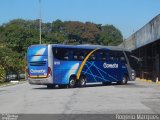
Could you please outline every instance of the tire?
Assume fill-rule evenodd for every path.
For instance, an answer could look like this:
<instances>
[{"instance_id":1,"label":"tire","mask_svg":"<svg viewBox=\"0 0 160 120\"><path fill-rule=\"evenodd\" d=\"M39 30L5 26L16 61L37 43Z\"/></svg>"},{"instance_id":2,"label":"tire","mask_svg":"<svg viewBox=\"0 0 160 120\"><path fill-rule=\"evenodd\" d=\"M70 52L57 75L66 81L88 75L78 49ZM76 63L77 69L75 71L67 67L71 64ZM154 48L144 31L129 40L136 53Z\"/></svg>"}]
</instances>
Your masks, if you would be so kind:
<instances>
[{"instance_id":1,"label":"tire","mask_svg":"<svg viewBox=\"0 0 160 120\"><path fill-rule=\"evenodd\" d=\"M55 85L49 84L48 86L47 84L47 89L51 89L55 88Z\"/></svg>"},{"instance_id":2,"label":"tire","mask_svg":"<svg viewBox=\"0 0 160 120\"><path fill-rule=\"evenodd\" d=\"M75 77L71 77L69 81L69 88L74 88L76 84L76 80Z\"/></svg>"},{"instance_id":3,"label":"tire","mask_svg":"<svg viewBox=\"0 0 160 120\"><path fill-rule=\"evenodd\" d=\"M86 85L86 78L84 77L80 77L79 84L80 87L85 87Z\"/></svg>"},{"instance_id":4,"label":"tire","mask_svg":"<svg viewBox=\"0 0 160 120\"><path fill-rule=\"evenodd\" d=\"M128 76L124 75L122 79L122 81L118 81L117 84L124 85L126 85L128 81Z\"/></svg>"}]
</instances>

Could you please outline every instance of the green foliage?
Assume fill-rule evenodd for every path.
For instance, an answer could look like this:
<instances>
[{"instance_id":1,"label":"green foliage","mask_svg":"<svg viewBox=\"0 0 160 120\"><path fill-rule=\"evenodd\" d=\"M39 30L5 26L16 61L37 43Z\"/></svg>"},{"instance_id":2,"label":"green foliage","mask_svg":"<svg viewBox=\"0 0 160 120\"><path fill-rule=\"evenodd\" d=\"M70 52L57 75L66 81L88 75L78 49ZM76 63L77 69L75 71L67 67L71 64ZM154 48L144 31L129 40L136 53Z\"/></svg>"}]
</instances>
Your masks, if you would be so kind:
<instances>
[{"instance_id":1,"label":"green foliage","mask_svg":"<svg viewBox=\"0 0 160 120\"><path fill-rule=\"evenodd\" d=\"M5 70L3 66L1 64L0 67L0 82L4 82L5 78Z\"/></svg>"},{"instance_id":2,"label":"green foliage","mask_svg":"<svg viewBox=\"0 0 160 120\"><path fill-rule=\"evenodd\" d=\"M100 36L99 42L104 45L118 45L123 41L123 37L120 31L112 25L104 25L106 26L102 26L102 30Z\"/></svg>"},{"instance_id":3,"label":"green foliage","mask_svg":"<svg viewBox=\"0 0 160 120\"><path fill-rule=\"evenodd\" d=\"M19 52L17 53L22 53L26 51L28 46L32 44L38 44L38 38L39 34L37 30L33 28L36 28L36 22L32 22L21 20L17 19L19 20L14 20L7 24L3 25L4 30L2 34L1 34L3 39L6 44L6 46L14 51Z\"/></svg>"},{"instance_id":4,"label":"green foliage","mask_svg":"<svg viewBox=\"0 0 160 120\"><path fill-rule=\"evenodd\" d=\"M19 53L15 52L14 52L10 49L6 47L0 47L0 66L1 64L0 75L1 79L4 79L5 75L11 72L15 72L16 73L20 71L22 71L22 69L24 66L24 60L21 59L21 55Z\"/></svg>"},{"instance_id":5,"label":"green foliage","mask_svg":"<svg viewBox=\"0 0 160 120\"><path fill-rule=\"evenodd\" d=\"M98 24L96 24L89 22L84 23L76 21L68 21L62 22L61 20L57 20L50 23L42 23L42 43L46 44L50 43L55 44L64 43L64 42L68 44L77 44L75 43L82 44L92 44L113 45L117 45L121 43L123 38L121 32L116 28L112 25L107 25L103 26ZM8 23L1 26L0 27L0 36L2 41L6 43L6 46L19 53L26 52L28 46L34 44L38 44L39 42L39 21L37 20L28 21L19 19L15 20L13 20Z\"/></svg>"},{"instance_id":6,"label":"green foliage","mask_svg":"<svg viewBox=\"0 0 160 120\"><path fill-rule=\"evenodd\" d=\"M82 44L83 43L93 43L97 44L96 41L96 40L100 33L100 31L96 24L88 22L84 23L80 22L75 22L77 21L73 22L69 21L70 22L64 22L65 26L64 24L64 30L68 37L69 41L70 43L70 41L73 42L78 42Z\"/></svg>"}]
</instances>

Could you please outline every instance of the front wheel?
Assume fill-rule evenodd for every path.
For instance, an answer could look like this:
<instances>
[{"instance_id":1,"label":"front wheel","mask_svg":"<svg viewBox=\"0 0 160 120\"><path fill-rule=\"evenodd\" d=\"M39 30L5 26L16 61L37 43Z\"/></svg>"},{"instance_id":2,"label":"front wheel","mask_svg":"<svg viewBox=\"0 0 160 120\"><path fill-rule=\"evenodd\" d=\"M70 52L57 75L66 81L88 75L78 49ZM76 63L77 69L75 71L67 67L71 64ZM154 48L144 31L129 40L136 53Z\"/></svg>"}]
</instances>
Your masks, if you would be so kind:
<instances>
[{"instance_id":1,"label":"front wheel","mask_svg":"<svg viewBox=\"0 0 160 120\"><path fill-rule=\"evenodd\" d=\"M126 85L128 81L128 76L124 75L122 79L122 81L118 81L117 84Z\"/></svg>"}]
</instances>

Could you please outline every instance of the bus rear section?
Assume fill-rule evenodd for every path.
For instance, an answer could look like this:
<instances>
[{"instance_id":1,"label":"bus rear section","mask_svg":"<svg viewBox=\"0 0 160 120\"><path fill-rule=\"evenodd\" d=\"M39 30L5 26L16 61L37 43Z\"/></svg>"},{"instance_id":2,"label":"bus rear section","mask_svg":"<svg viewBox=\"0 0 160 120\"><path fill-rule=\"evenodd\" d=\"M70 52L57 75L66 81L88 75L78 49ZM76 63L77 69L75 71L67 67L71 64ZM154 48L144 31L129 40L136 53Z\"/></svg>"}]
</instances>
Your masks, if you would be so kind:
<instances>
[{"instance_id":1,"label":"bus rear section","mask_svg":"<svg viewBox=\"0 0 160 120\"><path fill-rule=\"evenodd\" d=\"M48 50L48 46L46 45L33 45L28 48L28 79L30 84L40 84L44 85L51 84L53 83L52 78L52 72L51 67L49 61Z\"/></svg>"}]
</instances>

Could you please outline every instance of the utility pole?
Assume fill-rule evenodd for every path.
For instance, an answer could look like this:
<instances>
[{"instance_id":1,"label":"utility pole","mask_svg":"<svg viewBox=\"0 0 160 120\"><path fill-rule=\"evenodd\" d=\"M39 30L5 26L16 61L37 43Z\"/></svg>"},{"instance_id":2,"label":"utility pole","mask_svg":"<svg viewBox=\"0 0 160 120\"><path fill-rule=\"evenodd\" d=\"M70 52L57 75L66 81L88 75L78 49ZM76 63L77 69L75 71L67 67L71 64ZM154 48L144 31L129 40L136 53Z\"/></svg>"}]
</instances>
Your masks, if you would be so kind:
<instances>
[{"instance_id":1,"label":"utility pole","mask_svg":"<svg viewBox=\"0 0 160 120\"><path fill-rule=\"evenodd\" d=\"M41 0L39 0L39 41L41 45L41 26L42 22L41 15Z\"/></svg>"}]
</instances>

